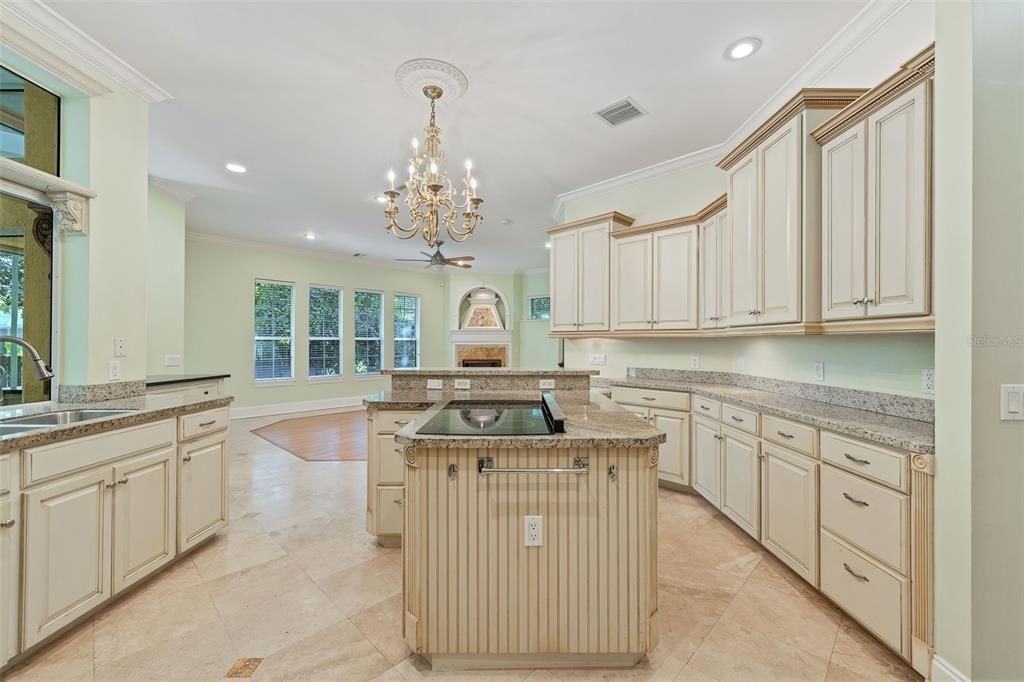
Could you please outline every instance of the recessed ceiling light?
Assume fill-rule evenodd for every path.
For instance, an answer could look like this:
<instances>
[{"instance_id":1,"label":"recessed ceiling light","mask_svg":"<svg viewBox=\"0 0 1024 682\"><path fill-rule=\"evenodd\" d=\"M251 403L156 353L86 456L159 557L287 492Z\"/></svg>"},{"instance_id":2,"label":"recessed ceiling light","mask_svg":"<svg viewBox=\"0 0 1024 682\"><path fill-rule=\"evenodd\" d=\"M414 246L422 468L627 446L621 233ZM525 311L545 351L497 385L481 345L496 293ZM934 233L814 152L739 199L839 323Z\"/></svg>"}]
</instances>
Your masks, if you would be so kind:
<instances>
[{"instance_id":1,"label":"recessed ceiling light","mask_svg":"<svg viewBox=\"0 0 1024 682\"><path fill-rule=\"evenodd\" d=\"M376 195L375 200L379 203L387 203L388 201L387 197L383 195Z\"/></svg>"},{"instance_id":2,"label":"recessed ceiling light","mask_svg":"<svg viewBox=\"0 0 1024 682\"><path fill-rule=\"evenodd\" d=\"M753 37L748 37L737 41L732 44L726 49L725 54L726 58L733 60L741 60L751 56L758 51L762 44L760 39Z\"/></svg>"},{"instance_id":3,"label":"recessed ceiling light","mask_svg":"<svg viewBox=\"0 0 1024 682\"><path fill-rule=\"evenodd\" d=\"M233 162L225 164L225 168L229 171L235 173L245 173L247 169L244 165Z\"/></svg>"},{"instance_id":4,"label":"recessed ceiling light","mask_svg":"<svg viewBox=\"0 0 1024 682\"><path fill-rule=\"evenodd\" d=\"M304 235L307 240L313 240L317 239L317 235L312 232L308 232Z\"/></svg>"},{"instance_id":5,"label":"recessed ceiling light","mask_svg":"<svg viewBox=\"0 0 1024 682\"><path fill-rule=\"evenodd\" d=\"M551 242L550 241L545 243L545 247L549 249L552 248Z\"/></svg>"},{"instance_id":6,"label":"recessed ceiling light","mask_svg":"<svg viewBox=\"0 0 1024 682\"><path fill-rule=\"evenodd\" d=\"M498 221L498 222L503 225L507 225L512 223L513 221L509 218L503 218Z\"/></svg>"},{"instance_id":7,"label":"recessed ceiling light","mask_svg":"<svg viewBox=\"0 0 1024 682\"><path fill-rule=\"evenodd\" d=\"M364 254L360 252L356 252L352 254L353 255L351 256L356 258L364 256Z\"/></svg>"}]
</instances>

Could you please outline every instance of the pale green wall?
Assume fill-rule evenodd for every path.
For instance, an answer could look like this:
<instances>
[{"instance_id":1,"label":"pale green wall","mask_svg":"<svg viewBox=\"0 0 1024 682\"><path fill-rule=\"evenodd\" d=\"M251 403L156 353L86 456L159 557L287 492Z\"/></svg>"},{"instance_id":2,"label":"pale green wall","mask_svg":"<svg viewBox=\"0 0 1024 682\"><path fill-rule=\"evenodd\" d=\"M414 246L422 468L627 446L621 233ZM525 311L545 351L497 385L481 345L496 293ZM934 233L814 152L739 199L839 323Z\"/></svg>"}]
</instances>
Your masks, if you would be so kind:
<instances>
[{"instance_id":1,"label":"pale green wall","mask_svg":"<svg viewBox=\"0 0 1024 682\"><path fill-rule=\"evenodd\" d=\"M151 187L148 194L147 249L146 275L147 285L147 374L182 373L185 365L171 368L165 367L165 354L184 355L185 342L185 205Z\"/></svg>"},{"instance_id":2,"label":"pale green wall","mask_svg":"<svg viewBox=\"0 0 1024 682\"><path fill-rule=\"evenodd\" d=\"M558 342L548 336L550 323L546 320L529 320L527 303L530 296L548 296L550 289L549 271L523 273L520 278L521 288L519 311L520 326L519 328L520 366L530 368L556 368L558 359Z\"/></svg>"}]
</instances>

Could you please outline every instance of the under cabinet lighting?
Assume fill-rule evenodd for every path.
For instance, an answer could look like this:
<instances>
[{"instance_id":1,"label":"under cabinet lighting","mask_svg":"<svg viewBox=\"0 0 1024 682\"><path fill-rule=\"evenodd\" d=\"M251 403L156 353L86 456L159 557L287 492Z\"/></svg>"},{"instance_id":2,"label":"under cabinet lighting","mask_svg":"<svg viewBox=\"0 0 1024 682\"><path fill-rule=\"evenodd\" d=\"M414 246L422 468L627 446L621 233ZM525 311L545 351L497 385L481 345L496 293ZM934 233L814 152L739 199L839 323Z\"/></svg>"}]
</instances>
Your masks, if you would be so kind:
<instances>
[{"instance_id":1,"label":"under cabinet lighting","mask_svg":"<svg viewBox=\"0 0 1024 682\"><path fill-rule=\"evenodd\" d=\"M749 57L758 51L761 46L761 40L754 37L748 37L737 41L730 45L726 50L725 54L728 59L733 60L741 60Z\"/></svg>"}]
</instances>

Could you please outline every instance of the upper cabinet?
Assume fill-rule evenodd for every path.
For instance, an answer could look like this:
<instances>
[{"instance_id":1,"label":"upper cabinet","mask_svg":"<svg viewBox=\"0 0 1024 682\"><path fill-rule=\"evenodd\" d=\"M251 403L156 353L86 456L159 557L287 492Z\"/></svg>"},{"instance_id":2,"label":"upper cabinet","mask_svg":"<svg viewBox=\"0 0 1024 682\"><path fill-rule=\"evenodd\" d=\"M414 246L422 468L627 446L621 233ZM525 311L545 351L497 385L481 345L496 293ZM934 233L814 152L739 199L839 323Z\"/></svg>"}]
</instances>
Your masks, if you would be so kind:
<instances>
[{"instance_id":1,"label":"upper cabinet","mask_svg":"<svg viewBox=\"0 0 1024 682\"><path fill-rule=\"evenodd\" d=\"M551 332L589 332L608 331L610 327L609 296L609 235L614 226L630 227L633 219L618 213L610 213L576 222L549 228L551 246L550 261Z\"/></svg>"},{"instance_id":2,"label":"upper cabinet","mask_svg":"<svg viewBox=\"0 0 1024 682\"><path fill-rule=\"evenodd\" d=\"M819 202L820 186L820 147L808 136L808 131L862 94L862 89L804 89L717 164L727 172L727 201L729 209L725 229L728 252L723 316L733 327L793 323L815 324L820 318L819 260L820 256Z\"/></svg>"},{"instance_id":3,"label":"upper cabinet","mask_svg":"<svg viewBox=\"0 0 1024 682\"><path fill-rule=\"evenodd\" d=\"M822 317L825 321L929 315L931 282L930 243L931 86L934 73L934 48L929 48L913 58L895 75L857 100L848 108L813 131L813 137L822 144Z\"/></svg>"},{"instance_id":4,"label":"upper cabinet","mask_svg":"<svg viewBox=\"0 0 1024 682\"><path fill-rule=\"evenodd\" d=\"M700 325L702 329L713 329L727 326L727 321L724 315L725 301L727 295L728 263L726 259L728 252L725 237L725 223L728 218L728 211L723 210L699 223L699 275Z\"/></svg>"}]
</instances>

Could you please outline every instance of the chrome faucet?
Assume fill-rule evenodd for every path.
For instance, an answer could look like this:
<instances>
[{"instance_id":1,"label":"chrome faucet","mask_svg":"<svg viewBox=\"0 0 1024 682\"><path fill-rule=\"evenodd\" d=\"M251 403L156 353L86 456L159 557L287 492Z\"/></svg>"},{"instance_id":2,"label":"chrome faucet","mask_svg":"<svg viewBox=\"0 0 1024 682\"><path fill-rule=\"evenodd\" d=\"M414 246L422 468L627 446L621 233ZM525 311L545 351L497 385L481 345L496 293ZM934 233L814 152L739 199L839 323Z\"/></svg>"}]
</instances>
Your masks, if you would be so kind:
<instances>
[{"instance_id":1,"label":"chrome faucet","mask_svg":"<svg viewBox=\"0 0 1024 682\"><path fill-rule=\"evenodd\" d=\"M12 343L21 346L27 353L32 362L37 378L42 381L49 381L55 377L55 373L48 367L37 349L29 342L23 338L14 336L4 335L0 335L0 343Z\"/></svg>"}]
</instances>

